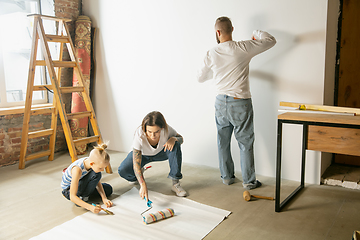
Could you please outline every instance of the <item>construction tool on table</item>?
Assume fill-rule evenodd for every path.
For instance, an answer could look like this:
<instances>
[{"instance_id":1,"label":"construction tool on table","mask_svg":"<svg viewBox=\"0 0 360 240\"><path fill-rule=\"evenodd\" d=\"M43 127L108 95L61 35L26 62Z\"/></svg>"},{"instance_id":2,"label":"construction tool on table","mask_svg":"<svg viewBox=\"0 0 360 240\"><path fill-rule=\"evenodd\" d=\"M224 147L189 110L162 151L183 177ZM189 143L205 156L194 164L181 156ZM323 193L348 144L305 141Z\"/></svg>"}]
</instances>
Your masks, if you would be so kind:
<instances>
[{"instance_id":1,"label":"construction tool on table","mask_svg":"<svg viewBox=\"0 0 360 240\"><path fill-rule=\"evenodd\" d=\"M261 199L274 200L274 198L273 197L269 197L256 195L251 195L249 191L244 191L243 193L243 197L245 201L250 201L251 199L251 197Z\"/></svg>"},{"instance_id":2,"label":"construction tool on table","mask_svg":"<svg viewBox=\"0 0 360 240\"><path fill-rule=\"evenodd\" d=\"M357 116L360 115L360 109L358 108L351 108L334 106L318 105L306 104L287 102L280 102L280 106L287 107L291 107L295 108L299 110L304 110L319 111L328 112L341 113L345 113L352 114Z\"/></svg>"},{"instance_id":3,"label":"construction tool on table","mask_svg":"<svg viewBox=\"0 0 360 240\"><path fill-rule=\"evenodd\" d=\"M24 116L22 131L19 167L21 169L25 168L25 161L47 156L49 161L53 161L56 140L57 120L57 116L59 115L72 162L78 159L75 146L95 142L99 144L103 142L93 107L90 99L85 80L80 68L79 61L75 53L75 49L66 23L71 21L71 19L61 18L36 14L27 15L34 18L32 41L26 97ZM69 120L74 119L88 117L91 127L95 135L78 139L73 139L71 130ZM74 113L67 113L65 109L65 105L62 98L62 94L67 94L77 92L81 94L86 107L86 111ZM51 127L48 129L43 129L29 132L29 124L31 115L45 114L51 113ZM47 150L27 155L28 139L49 137L49 147ZM32 106L33 91L48 91L53 93L53 103L43 105L42 107ZM61 86L61 68L72 68L78 80L78 86ZM40 69L45 67L50 78L50 84L34 85L35 71ZM54 21L58 29L56 35L45 33L43 20L50 21ZM58 59L53 59L49 46L49 44L59 44ZM71 61L63 60L64 50L68 51ZM106 172L113 173L110 165L106 167ZM38 53L38 44L41 49L41 54ZM66 44L66 49L63 45Z\"/></svg>"},{"instance_id":4,"label":"construction tool on table","mask_svg":"<svg viewBox=\"0 0 360 240\"><path fill-rule=\"evenodd\" d=\"M114 213L108 210L103 208L98 205L97 205L94 203L91 204L94 206L98 206L102 209L101 210L105 211L108 215L114 215Z\"/></svg>"},{"instance_id":5,"label":"construction tool on table","mask_svg":"<svg viewBox=\"0 0 360 240\"><path fill-rule=\"evenodd\" d=\"M143 222L146 224L152 223L157 221L161 220L174 216L175 213L173 209L171 208L167 208L163 210L155 212L156 213L148 213L144 215L143 214L151 209L152 209L152 203L149 199L147 202L148 209L141 213L141 215L143 218Z\"/></svg>"}]
</instances>

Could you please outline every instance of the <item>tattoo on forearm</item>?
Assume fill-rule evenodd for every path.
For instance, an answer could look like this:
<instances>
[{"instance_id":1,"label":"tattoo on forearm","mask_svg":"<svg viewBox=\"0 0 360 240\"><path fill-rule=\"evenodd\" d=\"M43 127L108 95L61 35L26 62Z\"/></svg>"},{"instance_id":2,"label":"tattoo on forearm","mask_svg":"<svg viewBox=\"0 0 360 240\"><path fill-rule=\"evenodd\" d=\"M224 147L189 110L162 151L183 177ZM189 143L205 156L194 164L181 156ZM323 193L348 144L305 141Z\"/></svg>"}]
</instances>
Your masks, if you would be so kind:
<instances>
[{"instance_id":1,"label":"tattoo on forearm","mask_svg":"<svg viewBox=\"0 0 360 240\"><path fill-rule=\"evenodd\" d=\"M142 184L144 181L143 174L141 168L141 164L142 158L141 151L134 149L133 150L133 166L135 175L138 180L139 184Z\"/></svg>"}]
</instances>

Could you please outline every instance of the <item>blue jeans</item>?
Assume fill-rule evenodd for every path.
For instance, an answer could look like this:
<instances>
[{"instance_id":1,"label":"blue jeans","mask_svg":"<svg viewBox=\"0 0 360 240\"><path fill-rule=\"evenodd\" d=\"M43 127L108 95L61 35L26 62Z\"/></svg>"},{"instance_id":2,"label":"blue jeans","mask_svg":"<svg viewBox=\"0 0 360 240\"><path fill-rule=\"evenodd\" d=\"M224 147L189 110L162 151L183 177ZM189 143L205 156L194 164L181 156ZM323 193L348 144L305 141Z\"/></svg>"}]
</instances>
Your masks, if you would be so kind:
<instances>
[{"instance_id":1,"label":"blue jeans","mask_svg":"<svg viewBox=\"0 0 360 240\"><path fill-rule=\"evenodd\" d=\"M180 143L176 141L172 151L166 150L164 153L164 149L157 154L153 156L146 156L142 155L141 167L142 167L151 162L158 161L163 161L169 159L170 172L169 173L168 178L175 180L182 178L181 170L182 160L182 155ZM137 180L134 172L133 165L133 151L131 151L120 165L118 169L119 175L128 181L133 182Z\"/></svg>"},{"instance_id":2,"label":"blue jeans","mask_svg":"<svg viewBox=\"0 0 360 240\"><path fill-rule=\"evenodd\" d=\"M222 179L229 179L234 178L234 163L231 154L231 150L230 146L231 138L233 131L240 149L240 159L242 176L244 184L252 183L256 181L253 149L254 139L253 114L252 102L251 98L247 99L235 99L232 97L225 95L217 95L215 103L215 117L217 128L217 140L218 146L219 166Z\"/></svg>"},{"instance_id":3,"label":"blue jeans","mask_svg":"<svg viewBox=\"0 0 360 240\"><path fill-rule=\"evenodd\" d=\"M92 170L90 170L90 172L82 178L79 181L78 189L77 194L78 197L86 197L93 198L100 197L100 195L97 190L96 187L102 176L101 172L96 173ZM111 195L113 191L112 186L106 183L102 183L105 193L107 197ZM70 186L66 189L62 190L62 194L69 200L70 200Z\"/></svg>"}]
</instances>

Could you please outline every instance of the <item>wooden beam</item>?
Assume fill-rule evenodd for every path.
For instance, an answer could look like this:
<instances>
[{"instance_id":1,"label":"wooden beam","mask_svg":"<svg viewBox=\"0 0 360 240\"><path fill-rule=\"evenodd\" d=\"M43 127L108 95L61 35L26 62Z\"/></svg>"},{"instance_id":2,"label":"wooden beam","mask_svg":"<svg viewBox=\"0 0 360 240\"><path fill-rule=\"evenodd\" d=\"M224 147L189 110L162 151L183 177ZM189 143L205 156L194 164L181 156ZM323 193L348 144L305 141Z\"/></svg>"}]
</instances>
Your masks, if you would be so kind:
<instances>
[{"instance_id":1,"label":"wooden beam","mask_svg":"<svg viewBox=\"0 0 360 240\"><path fill-rule=\"evenodd\" d=\"M67 114L68 118L68 120L73 119L77 119L85 117L90 117L91 115L91 111L87 111L83 112L79 112L71 113Z\"/></svg>"},{"instance_id":2,"label":"wooden beam","mask_svg":"<svg viewBox=\"0 0 360 240\"><path fill-rule=\"evenodd\" d=\"M47 89L51 90L53 89L52 85L34 85L33 87L33 91L40 91L49 90Z\"/></svg>"},{"instance_id":3,"label":"wooden beam","mask_svg":"<svg viewBox=\"0 0 360 240\"><path fill-rule=\"evenodd\" d=\"M70 61L53 61L54 65L54 67L63 67L72 68L76 66L76 62ZM45 60L37 60L36 63L37 66L46 66L46 64Z\"/></svg>"},{"instance_id":4,"label":"wooden beam","mask_svg":"<svg viewBox=\"0 0 360 240\"><path fill-rule=\"evenodd\" d=\"M51 154L51 150L47 150L45 151L39 152L32 154L27 155L25 160L27 161L35 159L46 156L49 156Z\"/></svg>"},{"instance_id":5,"label":"wooden beam","mask_svg":"<svg viewBox=\"0 0 360 240\"><path fill-rule=\"evenodd\" d=\"M65 36L51 35L47 34L46 36L45 34L47 42L65 43L69 43L69 41L67 37Z\"/></svg>"},{"instance_id":6,"label":"wooden beam","mask_svg":"<svg viewBox=\"0 0 360 240\"><path fill-rule=\"evenodd\" d=\"M77 145L85 144L93 142L97 142L99 140L99 136L98 135L94 135L96 136L87 137L79 139L73 140L74 144Z\"/></svg>"},{"instance_id":7,"label":"wooden beam","mask_svg":"<svg viewBox=\"0 0 360 240\"><path fill-rule=\"evenodd\" d=\"M69 18L63 18L50 16L37 14L30 14L26 16L29 17L40 17L41 19L45 19L58 21L62 21L66 22L73 21Z\"/></svg>"},{"instance_id":8,"label":"wooden beam","mask_svg":"<svg viewBox=\"0 0 360 240\"><path fill-rule=\"evenodd\" d=\"M78 87L60 87L61 94L62 93L66 93L79 92L83 92L85 91L84 87L80 86L76 86Z\"/></svg>"},{"instance_id":9,"label":"wooden beam","mask_svg":"<svg viewBox=\"0 0 360 240\"><path fill-rule=\"evenodd\" d=\"M360 115L360 109L358 108L351 108L332 106L320 105L304 104L300 103L284 102L280 102L280 106L288 107L292 107L296 108L300 110L304 110L321 111L329 112L344 113L351 113L356 115Z\"/></svg>"},{"instance_id":10,"label":"wooden beam","mask_svg":"<svg viewBox=\"0 0 360 240\"><path fill-rule=\"evenodd\" d=\"M52 134L53 134L53 129L46 129L42 130L34 131L28 133L28 138L30 139L39 137L48 136Z\"/></svg>"}]
</instances>

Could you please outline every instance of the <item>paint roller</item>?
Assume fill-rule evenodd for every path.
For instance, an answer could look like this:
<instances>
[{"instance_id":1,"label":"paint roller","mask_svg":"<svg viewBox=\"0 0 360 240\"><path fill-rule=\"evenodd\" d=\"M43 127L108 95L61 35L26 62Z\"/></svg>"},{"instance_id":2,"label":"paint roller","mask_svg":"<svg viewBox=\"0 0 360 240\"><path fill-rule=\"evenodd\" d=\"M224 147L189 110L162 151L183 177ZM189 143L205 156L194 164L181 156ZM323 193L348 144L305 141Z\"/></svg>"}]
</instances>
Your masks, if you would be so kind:
<instances>
[{"instance_id":1,"label":"paint roller","mask_svg":"<svg viewBox=\"0 0 360 240\"><path fill-rule=\"evenodd\" d=\"M167 208L163 210L155 212L156 213L150 213L144 214L152 208L152 203L149 199L147 202L148 209L141 213L142 218L143 216L143 221L145 224L149 224L155 222L172 217L175 215L174 209L170 208Z\"/></svg>"}]
</instances>

